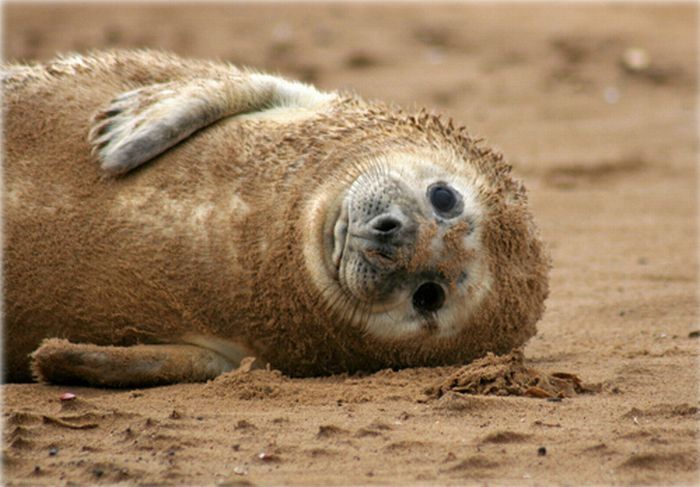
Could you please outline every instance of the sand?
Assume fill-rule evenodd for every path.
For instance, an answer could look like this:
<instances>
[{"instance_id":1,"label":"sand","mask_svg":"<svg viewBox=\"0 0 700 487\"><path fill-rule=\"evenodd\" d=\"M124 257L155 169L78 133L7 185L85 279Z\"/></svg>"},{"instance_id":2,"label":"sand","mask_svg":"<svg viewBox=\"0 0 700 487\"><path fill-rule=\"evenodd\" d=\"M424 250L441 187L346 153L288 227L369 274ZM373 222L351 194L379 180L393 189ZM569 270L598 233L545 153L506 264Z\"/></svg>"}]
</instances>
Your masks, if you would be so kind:
<instances>
[{"instance_id":1,"label":"sand","mask_svg":"<svg viewBox=\"0 0 700 487\"><path fill-rule=\"evenodd\" d=\"M697 484L700 480L698 458L698 388L697 111L697 5L492 4L366 4L145 6L138 4L77 6L54 4L5 6L3 47L5 59L48 59L58 52L111 46L167 48L181 54L243 63L313 82L324 88L353 90L364 96L447 113L505 153L529 188L532 208L553 257L550 298L538 333L518 355L488 358L471 366L385 371L369 375L290 379L272 370L237 371L207 383L134 390L115 390L24 384L4 385L4 482L9 485L128 484L304 485L373 484ZM65 391L77 397L62 402Z\"/></svg>"}]
</instances>

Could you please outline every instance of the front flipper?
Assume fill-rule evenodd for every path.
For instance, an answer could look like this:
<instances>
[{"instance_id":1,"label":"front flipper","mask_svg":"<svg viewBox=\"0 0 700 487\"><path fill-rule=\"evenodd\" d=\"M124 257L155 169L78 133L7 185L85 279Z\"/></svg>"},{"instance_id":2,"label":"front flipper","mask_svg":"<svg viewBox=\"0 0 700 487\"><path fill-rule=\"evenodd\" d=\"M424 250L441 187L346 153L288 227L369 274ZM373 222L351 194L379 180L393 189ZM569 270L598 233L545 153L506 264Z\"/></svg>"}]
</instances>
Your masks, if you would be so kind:
<instances>
[{"instance_id":1,"label":"front flipper","mask_svg":"<svg viewBox=\"0 0 700 487\"><path fill-rule=\"evenodd\" d=\"M38 381L62 384L83 384L93 386L120 387L142 387L185 382L204 382L232 369L236 366L214 351L196 346L175 344L169 345L138 345L126 347L102 346L71 343L65 339L46 339L37 350L31 354L33 375Z\"/></svg>"},{"instance_id":2,"label":"front flipper","mask_svg":"<svg viewBox=\"0 0 700 487\"><path fill-rule=\"evenodd\" d=\"M99 161L103 170L111 175L123 174L155 157L200 129L229 116L283 107L318 110L335 98L335 95L320 92L311 86L268 75L233 71L229 77L218 79L198 79L182 80L145 86L122 94L113 100L110 105L94 116L89 138L93 153Z\"/></svg>"}]
</instances>

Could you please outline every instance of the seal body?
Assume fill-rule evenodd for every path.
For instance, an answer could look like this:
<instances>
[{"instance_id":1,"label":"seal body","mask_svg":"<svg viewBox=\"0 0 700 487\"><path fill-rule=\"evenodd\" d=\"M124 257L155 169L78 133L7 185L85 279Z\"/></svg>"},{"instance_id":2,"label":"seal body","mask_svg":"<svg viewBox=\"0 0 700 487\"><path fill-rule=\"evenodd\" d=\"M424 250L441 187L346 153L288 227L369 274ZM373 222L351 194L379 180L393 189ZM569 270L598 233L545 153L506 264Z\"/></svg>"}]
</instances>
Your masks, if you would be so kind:
<instances>
[{"instance_id":1,"label":"seal body","mask_svg":"<svg viewBox=\"0 0 700 487\"><path fill-rule=\"evenodd\" d=\"M488 352L506 352L531 338L544 308L549 264L526 204L525 190L499 155L478 145L463 131L429 114L410 115L384 105L334 93L293 104L288 96L271 106L247 101L253 95L230 90L220 104L244 106L236 115L223 111L191 120L194 109L164 108L171 98L197 99L202 80L249 79L231 66L183 59L158 52L114 52L62 59L43 65L4 68L4 244L5 376L11 381L31 378L30 354L34 353L36 379L110 385L145 385L212 378L248 355L294 376L467 362ZM122 94L158 85L159 105L140 122L125 109L111 109ZM148 139L156 148L169 136L173 145L165 150L145 150L132 135L162 117L175 119ZM99 138L132 124L114 152L94 154L110 146ZM461 215L437 214L437 209L460 204ZM121 176L105 175L106 164L121 168ZM139 110L153 101L140 91ZM212 85L202 91L228 90L227 85ZM148 154L146 163L133 158L138 151ZM101 370L124 370L107 378ZM261 92L253 81L254 97Z\"/></svg>"}]
</instances>

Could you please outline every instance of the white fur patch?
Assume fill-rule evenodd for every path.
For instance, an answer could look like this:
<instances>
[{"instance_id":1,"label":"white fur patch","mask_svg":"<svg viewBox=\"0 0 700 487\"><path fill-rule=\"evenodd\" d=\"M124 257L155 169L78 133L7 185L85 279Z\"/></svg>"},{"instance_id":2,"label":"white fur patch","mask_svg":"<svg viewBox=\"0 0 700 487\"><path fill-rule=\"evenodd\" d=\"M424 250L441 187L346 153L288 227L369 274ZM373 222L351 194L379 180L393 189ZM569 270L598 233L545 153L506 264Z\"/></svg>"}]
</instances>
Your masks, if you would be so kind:
<instances>
[{"instance_id":1,"label":"white fur patch","mask_svg":"<svg viewBox=\"0 0 700 487\"><path fill-rule=\"evenodd\" d=\"M129 190L118 194L111 206L111 212L114 219L131 221L141 227L143 232L169 239L186 236L188 242L195 253L205 254L211 251L212 245L215 241L217 250L224 253L233 266L237 265L236 257L240 251L236 246L236 228L230 220L231 215L236 215L236 220L241 221L250 210L249 206L239 195L218 195L207 192L184 195L177 199L168 198L153 187L143 187L131 186Z\"/></svg>"},{"instance_id":2,"label":"white fur patch","mask_svg":"<svg viewBox=\"0 0 700 487\"><path fill-rule=\"evenodd\" d=\"M248 204L241 198L236 194L231 194L229 201L229 210L230 214L245 216L246 214L250 212L250 208Z\"/></svg>"},{"instance_id":3,"label":"white fur patch","mask_svg":"<svg viewBox=\"0 0 700 487\"><path fill-rule=\"evenodd\" d=\"M316 115L319 112L305 108L287 107L274 107L266 110L244 114L237 117L237 120L245 121L248 120L260 120L268 122L283 123L281 124L297 122L309 119Z\"/></svg>"},{"instance_id":4,"label":"white fur patch","mask_svg":"<svg viewBox=\"0 0 700 487\"><path fill-rule=\"evenodd\" d=\"M49 74L72 75L92 69L83 56L76 54L70 54L61 57L47 66L46 68Z\"/></svg>"},{"instance_id":5,"label":"white fur patch","mask_svg":"<svg viewBox=\"0 0 700 487\"><path fill-rule=\"evenodd\" d=\"M292 81L266 74L251 74L250 79L253 87L257 89L271 89L271 95L268 107L273 108L286 107L313 110L317 109L336 98L335 94L321 92L312 86L296 81Z\"/></svg>"}]
</instances>

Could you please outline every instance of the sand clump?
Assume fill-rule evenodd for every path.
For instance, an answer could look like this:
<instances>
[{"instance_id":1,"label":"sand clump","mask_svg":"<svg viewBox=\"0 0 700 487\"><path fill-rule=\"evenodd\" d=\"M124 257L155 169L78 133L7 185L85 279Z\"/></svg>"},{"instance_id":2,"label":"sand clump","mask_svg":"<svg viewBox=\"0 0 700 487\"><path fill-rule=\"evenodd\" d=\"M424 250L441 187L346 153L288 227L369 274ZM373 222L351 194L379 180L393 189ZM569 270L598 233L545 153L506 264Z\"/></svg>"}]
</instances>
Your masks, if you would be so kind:
<instances>
[{"instance_id":1,"label":"sand clump","mask_svg":"<svg viewBox=\"0 0 700 487\"><path fill-rule=\"evenodd\" d=\"M506 396L510 395L543 398L559 398L572 397L578 394L595 392L600 390L600 385L584 384L580 378L574 374L563 372L544 373L526 365L522 350L518 349L509 354L498 356L490 353L466 366L460 368L446 379L426 390L427 394L438 399L450 391L464 394Z\"/></svg>"}]
</instances>

